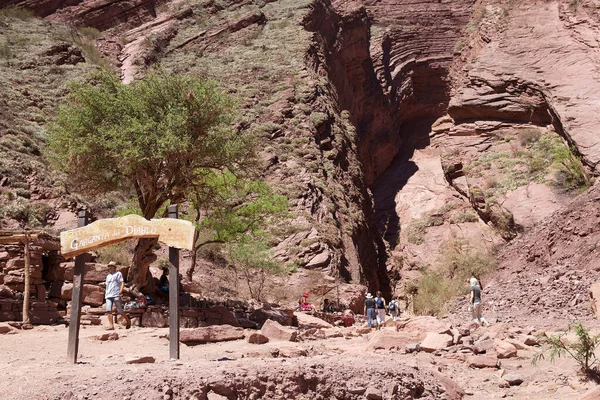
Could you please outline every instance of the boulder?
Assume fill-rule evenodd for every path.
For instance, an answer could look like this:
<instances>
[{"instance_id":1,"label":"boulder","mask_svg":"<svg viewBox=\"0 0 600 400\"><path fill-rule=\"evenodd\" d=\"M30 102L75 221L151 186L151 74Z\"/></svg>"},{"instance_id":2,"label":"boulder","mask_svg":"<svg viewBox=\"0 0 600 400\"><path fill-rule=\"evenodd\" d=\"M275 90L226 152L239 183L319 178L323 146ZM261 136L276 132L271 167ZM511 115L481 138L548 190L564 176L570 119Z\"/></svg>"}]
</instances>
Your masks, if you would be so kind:
<instances>
[{"instance_id":1,"label":"boulder","mask_svg":"<svg viewBox=\"0 0 600 400\"><path fill-rule=\"evenodd\" d=\"M1 323L0 326L0 334L5 334L10 332L13 331L13 328L9 325L5 323Z\"/></svg>"},{"instance_id":2,"label":"boulder","mask_svg":"<svg viewBox=\"0 0 600 400\"><path fill-rule=\"evenodd\" d=\"M127 364L136 364L149 363L153 363L155 362L155 358L151 356L141 356L139 357L135 357L127 360L126 363Z\"/></svg>"},{"instance_id":3,"label":"boulder","mask_svg":"<svg viewBox=\"0 0 600 400\"><path fill-rule=\"evenodd\" d=\"M111 333L106 333L96 336L95 339L101 341L114 341L119 339L119 337L118 333L114 332L109 332Z\"/></svg>"},{"instance_id":4,"label":"boulder","mask_svg":"<svg viewBox=\"0 0 600 400\"><path fill-rule=\"evenodd\" d=\"M264 308L258 309L251 313L249 317L250 320L256 322L260 327L268 320L272 320L277 322L282 325L288 326L292 326L295 320L294 312L290 311L268 308Z\"/></svg>"},{"instance_id":5,"label":"boulder","mask_svg":"<svg viewBox=\"0 0 600 400\"><path fill-rule=\"evenodd\" d=\"M517 348L511 344L506 341L498 340L494 340L494 348L499 358L511 358L517 356Z\"/></svg>"},{"instance_id":6,"label":"boulder","mask_svg":"<svg viewBox=\"0 0 600 400\"><path fill-rule=\"evenodd\" d=\"M276 321L270 320L266 320L261 330L262 334L270 339L275 340L279 340L290 341L295 342L298 334L297 331L284 327Z\"/></svg>"},{"instance_id":7,"label":"boulder","mask_svg":"<svg viewBox=\"0 0 600 400\"><path fill-rule=\"evenodd\" d=\"M420 352L420 344L418 343L410 343L406 345L405 348L406 353Z\"/></svg>"},{"instance_id":8,"label":"boulder","mask_svg":"<svg viewBox=\"0 0 600 400\"><path fill-rule=\"evenodd\" d=\"M417 339L415 335L407 332L400 332L384 329L383 330L377 331L371 336L367 345L367 349L369 350L386 349L384 350L399 349L397 350L405 349L408 344L415 341Z\"/></svg>"},{"instance_id":9,"label":"boulder","mask_svg":"<svg viewBox=\"0 0 600 400\"><path fill-rule=\"evenodd\" d=\"M421 349L426 352L432 352L443 349L453 344L453 337L447 334L441 334L433 332L428 332L425 338L421 343Z\"/></svg>"},{"instance_id":10,"label":"boulder","mask_svg":"<svg viewBox=\"0 0 600 400\"><path fill-rule=\"evenodd\" d=\"M105 302L104 294L105 292L103 288L95 285L83 284L83 303L88 304L95 307L100 306Z\"/></svg>"},{"instance_id":11,"label":"boulder","mask_svg":"<svg viewBox=\"0 0 600 400\"><path fill-rule=\"evenodd\" d=\"M515 386L520 385L524 381L522 377L520 375L514 374L507 374L503 376L503 379L511 386Z\"/></svg>"},{"instance_id":12,"label":"boulder","mask_svg":"<svg viewBox=\"0 0 600 400\"><path fill-rule=\"evenodd\" d=\"M226 307L221 305L216 305L204 311L204 315L209 325L229 325L239 327L240 325L234 314Z\"/></svg>"},{"instance_id":13,"label":"boulder","mask_svg":"<svg viewBox=\"0 0 600 400\"><path fill-rule=\"evenodd\" d=\"M479 340L478 341L474 343L474 351L476 354L487 353L493 349L494 345L494 341L488 338L487 339Z\"/></svg>"},{"instance_id":14,"label":"boulder","mask_svg":"<svg viewBox=\"0 0 600 400\"><path fill-rule=\"evenodd\" d=\"M13 291L8 287L4 285L0 285L0 298L5 298L12 299L14 295Z\"/></svg>"},{"instance_id":15,"label":"boulder","mask_svg":"<svg viewBox=\"0 0 600 400\"><path fill-rule=\"evenodd\" d=\"M214 325L216 326L211 326L188 329L181 329L179 341L186 344L191 344L226 341L244 339L244 333L243 328L230 326L231 325Z\"/></svg>"},{"instance_id":16,"label":"boulder","mask_svg":"<svg viewBox=\"0 0 600 400\"><path fill-rule=\"evenodd\" d=\"M334 326L329 323L325 321L320 318L315 317L309 314L302 312L294 312L294 314L297 318L299 327L310 328L331 328Z\"/></svg>"},{"instance_id":17,"label":"boulder","mask_svg":"<svg viewBox=\"0 0 600 400\"><path fill-rule=\"evenodd\" d=\"M420 335L420 339L423 340L429 332L440 334L452 334L451 324L430 316L420 316L404 320L396 321L396 330L416 333Z\"/></svg>"},{"instance_id":18,"label":"boulder","mask_svg":"<svg viewBox=\"0 0 600 400\"><path fill-rule=\"evenodd\" d=\"M474 368L498 368L498 362L497 358L492 356L487 356L477 355L475 356L468 357L467 362L468 366Z\"/></svg>"},{"instance_id":19,"label":"boulder","mask_svg":"<svg viewBox=\"0 0 600 400\"><path fill-rule=\"evenodd\" d=\"M85 262L85 266L84 283L93 284L97 284L105 281L108 270L107 266L103 264ZM74 262L66 262L61 264L58 266L52 267L48 272L48 280L52 281L56 280L63 281L73 281L74 271ZM117 270L121 272L126 281L127 278L128 267L117 265Z\"/></svg>"},{"instance_id":20,"label":"boulder","mask_svg":"<svg viewBox=\"0 0 600 400\"><path fill-rule=\"evenodd\" d=\"M149 309L142 315L142 319L141 323L143 327L153 327L162 328L167 326L167 320L163 314L160 310L154 311Z\"/></svg>"},{"instance_id":21,"label":"boulder","mask_svg":"<svg viewBox=\"0 0 600 400\"><path fill-rule=\"evenodd\" d=\"M250 334L247 338L248 343L255 344L263 344L268 342L269 338L259 333L255 332Z\"/></svg>"}]
</instances>

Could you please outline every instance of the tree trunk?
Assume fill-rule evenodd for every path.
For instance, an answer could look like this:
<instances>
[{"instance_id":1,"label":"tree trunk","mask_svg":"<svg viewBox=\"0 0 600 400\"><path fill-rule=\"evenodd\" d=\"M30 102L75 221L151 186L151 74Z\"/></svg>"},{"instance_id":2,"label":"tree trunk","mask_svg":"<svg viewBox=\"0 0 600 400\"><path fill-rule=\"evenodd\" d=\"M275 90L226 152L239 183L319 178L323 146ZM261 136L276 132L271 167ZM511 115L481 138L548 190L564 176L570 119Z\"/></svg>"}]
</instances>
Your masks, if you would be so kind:
<instances>
[{"instance_id":1,"label":"tree trunk","mask_svg":"<svg viewBox=\"0 0 600 400\"><path fill-rule=\"evenodd\" d=\"M23 311L22 322L29 324L30 320L29 314L31 290L30 285L30 258L29 241L27 236L24 242L25 263L24 270L25 277L24 282L25 285L24 290Z\"/></svg>"},{"instance_id":2,"label":"tree trunk","mask_svg":"<svg viewBox=\"0 0 600 400\"><path fill-rule=\"evenodd\" d=\"M197 249L195 245L191 252L191 263L190 267L187 271L186 274L189 281L192 282L193 280L193 274L194 274L197 262Z\"/></svg>"},{"instance_id":3,"label":"tree trunk","mask_svg":"<svg viewBox=\"0 0 600 400\"><path fill-rule=\"evenodd\" d=\"M157 238L141 238L138 239L134 248L134 253L131 266L128 275L128 282L133 285L139 288L143 293L153 295L155 287L149 268L150 264L156 261L157 257L154 253L154 247L158 241Z\"/></svg>"}]
</instances>

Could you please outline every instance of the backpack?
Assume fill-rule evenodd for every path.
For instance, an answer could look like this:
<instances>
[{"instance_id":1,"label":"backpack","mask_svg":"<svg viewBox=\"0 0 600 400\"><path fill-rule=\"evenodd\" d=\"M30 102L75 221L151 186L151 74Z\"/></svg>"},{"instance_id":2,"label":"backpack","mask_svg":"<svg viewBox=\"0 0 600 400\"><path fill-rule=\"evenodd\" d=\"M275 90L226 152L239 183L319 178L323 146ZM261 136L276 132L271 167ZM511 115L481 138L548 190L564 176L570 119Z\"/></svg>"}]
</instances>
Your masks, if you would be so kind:
<instances>
[{"instance_id":1,"label":"backpack","mask_svg":"<svg viewBox=\"0 0 600 400\"><path fill-rule=\"evenodd\" d=\"M384 308L384 302L382 297L377 297L376 300L377 308L381 309Z\"/></svg>"},{"instance_id":2,"label":"backpack","mask_svg":"<svg viewBox=\"0 0 600 400\"><path fill-rule=\"evenodd\" d=\"M389 310L392 311L396 310L396 303L395 301L391 301L389 304Z\"/></svg>"}]
</instances>

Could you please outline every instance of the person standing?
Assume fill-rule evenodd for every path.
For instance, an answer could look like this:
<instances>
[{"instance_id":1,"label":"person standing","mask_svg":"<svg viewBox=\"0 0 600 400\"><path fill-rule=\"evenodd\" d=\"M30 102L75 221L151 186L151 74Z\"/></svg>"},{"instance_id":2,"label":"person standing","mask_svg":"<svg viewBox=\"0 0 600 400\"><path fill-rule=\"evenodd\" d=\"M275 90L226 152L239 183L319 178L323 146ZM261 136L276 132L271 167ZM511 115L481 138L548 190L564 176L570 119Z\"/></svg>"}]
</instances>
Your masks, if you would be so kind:
<instances>
[{"instance_id":1,"label":"person standing","mask_svg":"<svg viewBox=\"0 0 600 400\"><path fill-rule=\"evenodd\" d=\"M124 289L124 280L120 271L116 271L116 264L114 261L110 261L108 265L109 272L106 278L106 287L105 292L106 306L106 310L109 326L108 330L114 330L114 326L112 312L113 304L115 307L118 315L122 315L126 323L126 329L130 329L131 322L128 316L123 311L121 296Z\"/></svg>"},{"instance_id":2,"label":"person standing","mask_svg":"<svg viewBox=\"0 0 600 400\"><path fill-rule=\"evenodd\" d=\"M371 328L373 324L377 324L376 309L376 304L375 300L371 294L372 293L367 293L366 298L364 304L364 313L367 320L367 324L369 328Z\"/></svg>"},{"instance_id":3,"label":"person standing","mask_svg":"<svg viewBox=\"0 0 600 400\"><path fill-rule=\"evenodd\" d=\"M385 323L386 311L386 306L387 308L386 302L382 295L381 291L377 291L376 293L377 297L375 298L377 311L377 316L378 328L380 328Z\"/></svg>"},{"instance_id":4,"label":"person standing","mask_svg":"<svg viewBox=\"0 0 600 400\"><path fill-rule=\"evenodd\" d=\"M472 312L472 316L473 322L477 322L479 324L489 325L489 324L482 315L481 304L481 288L479 282L475 277L471 277L469 281L470 287L470 308Z\"/></svg>"},{"instance_id":5,"label":"person standing","mask_svg":"<svg viewBox=\"0 0 600 400\"><path fill-rule=\"evenodd\" d=\"M395 297L394 296L388 305L388 309L393 319L393 321L396 321L396 319L399 315L399 304Z\"/></svg>"}]
</instances>

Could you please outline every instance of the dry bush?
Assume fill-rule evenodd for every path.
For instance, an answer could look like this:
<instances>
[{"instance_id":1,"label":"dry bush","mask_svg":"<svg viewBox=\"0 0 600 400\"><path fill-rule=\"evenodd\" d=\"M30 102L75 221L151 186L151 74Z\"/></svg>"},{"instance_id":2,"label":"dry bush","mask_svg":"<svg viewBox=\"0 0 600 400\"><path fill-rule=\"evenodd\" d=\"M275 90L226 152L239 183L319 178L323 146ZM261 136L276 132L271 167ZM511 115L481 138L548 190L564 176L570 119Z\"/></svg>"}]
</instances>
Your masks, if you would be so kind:
<instances>
[{"instance_id":1,"label":"dry bush","mask_svg":"<svg viewBox=\"0 0 600 400\"><path fill-rule=\"evenodd\" d=\"M441 316L446 310L446 305L448 301L464 293L466 289L466 281L471 275L481 278L495 269L496 265L495 257L489 252L474 248L464 239L456 239L445 244L442 248L440 257L441 267L436 271L425 270L418 282L414 299L415 314Z\"/></svg>"},{"instance_id":2,"label":"dry bush","mask_svg":"<svg viewBox=\"0 0 600 400\"><path fill-rule=\"evenodd\" d=\"M538 128L527 128L519 132L518 136L519 140L519 144L522 146L526 146L536 142L540 139L542 133L540 129Z\"/></svg>"}]
</instances>

